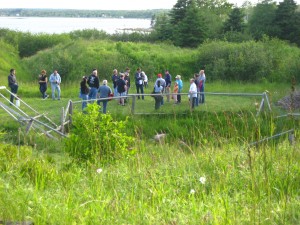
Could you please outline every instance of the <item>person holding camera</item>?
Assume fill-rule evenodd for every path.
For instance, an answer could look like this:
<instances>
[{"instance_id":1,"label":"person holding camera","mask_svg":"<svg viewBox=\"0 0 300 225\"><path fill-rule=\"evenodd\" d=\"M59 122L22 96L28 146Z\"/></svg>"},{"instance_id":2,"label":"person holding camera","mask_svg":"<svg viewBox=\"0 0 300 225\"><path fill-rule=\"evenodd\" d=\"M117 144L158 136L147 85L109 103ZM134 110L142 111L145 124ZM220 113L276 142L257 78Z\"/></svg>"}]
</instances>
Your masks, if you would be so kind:
<instances>
[{"instance_id":1,"label":"person holding camera","mask_svg":"<svg viewBox=\"0 0 300 225\"><path fill-rule=\"evenodd\" d=\"M60 91L61 78L60 75L59 75L57 70L54 70L54 71L50 76L49 80L51 85L52 97L53 101L54 100L56 99L55 96L55 91L57 91L57 95L58 97L57 99L60 100L61 89Z\"/></svg>"}]
</instances>

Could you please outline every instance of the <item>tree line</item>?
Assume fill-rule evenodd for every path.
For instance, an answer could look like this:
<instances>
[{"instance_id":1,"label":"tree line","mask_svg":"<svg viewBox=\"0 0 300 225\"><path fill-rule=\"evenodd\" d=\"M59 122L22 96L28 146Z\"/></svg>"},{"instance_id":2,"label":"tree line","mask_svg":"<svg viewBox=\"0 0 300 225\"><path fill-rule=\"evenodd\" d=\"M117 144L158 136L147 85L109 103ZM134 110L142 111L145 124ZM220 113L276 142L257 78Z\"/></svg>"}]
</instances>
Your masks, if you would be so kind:
<instances>
[{"instance_id":1,"label":"tree line","mask_svg":"<svg viewBox=\"0 0 300 225\"><path fill-rule=\"evenodd\" d=\"M294 0L285 0L277 5L275 1L269 0L265 0L255 5L247 4L247 2L241 7L234 6L225 0L178 0L170 12L166 12L156 15L152 22L154 29L156 39L162 41L168 41L178 46L185 47L196 47L201 44L206 40L211 39L225 40L235 42L241 42L249 40L262 40L264 36L285 40L300 46L300 9Z\"/></svg>"}]
</instances>

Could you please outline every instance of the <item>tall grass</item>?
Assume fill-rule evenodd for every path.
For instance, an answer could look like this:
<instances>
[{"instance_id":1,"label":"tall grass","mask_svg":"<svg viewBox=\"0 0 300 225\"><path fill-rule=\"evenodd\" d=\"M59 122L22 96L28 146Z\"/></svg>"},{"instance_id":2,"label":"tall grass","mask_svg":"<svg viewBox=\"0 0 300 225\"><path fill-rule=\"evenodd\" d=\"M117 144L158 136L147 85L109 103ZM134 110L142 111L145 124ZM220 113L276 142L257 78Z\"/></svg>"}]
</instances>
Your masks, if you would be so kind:
<instances>
[{"instance_id":1,"label":"tall grass","mask_svg":"<svg viewBox=\"0 0 300 225\"><path fill-rule=\"evenodd\" d=\"M100 164L96 164L88 168L84 168L68 164L67 158L63 159L63 165L46 158L42 155L32 158L23 156L21 158L4 162L6 169L1 171L0 202L0 219L7 221L33 221L37 224L69 224L73 223L88 224L122 224L126 223L135 224L244 224L252 223L265 224L296 224L299 219L299 205L298 201L299 189L299 158L299 149L290 147L285 141L278 145L262 146L260 150L250 149L250 157L247 150L243 151L238 143L224 143L219 147L211 148L209 144L200 148L193 145L181 146L172 143L156 144L142 141L139 145L139 152L134 156L111 165L104 166ZM200 177L206 177L206 183L200 183Z\"/></svg>"}]
</instances>

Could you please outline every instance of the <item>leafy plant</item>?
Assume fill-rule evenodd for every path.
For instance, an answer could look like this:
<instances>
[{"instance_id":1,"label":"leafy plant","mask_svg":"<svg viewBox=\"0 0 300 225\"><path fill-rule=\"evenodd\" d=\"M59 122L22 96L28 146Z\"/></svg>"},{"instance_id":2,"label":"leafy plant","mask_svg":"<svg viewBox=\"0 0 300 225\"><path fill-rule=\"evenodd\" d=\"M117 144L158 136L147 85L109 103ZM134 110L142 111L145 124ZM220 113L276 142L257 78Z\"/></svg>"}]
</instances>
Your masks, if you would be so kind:
<instances>
[{"instance_id":1,"label":"leafy plant","mask_svg":"<svg viewBox=\"0 0 300 225\"><path fill-rule=\"evenodd\" d=\"M98 161L105 162L110 162L129 155L133 152L130 148L134 142L134 138L127 135L125 131L127 119L124 121L114 121L110 114L101 114L99 110L101 108L96 104L89 104L86 113L82 113L82 112L74 114L73 119L73 126L70 137L65 141L65 149L74 160L80 163L88 162L90 163L94 163Z\"/></svg>"}]
</instances>

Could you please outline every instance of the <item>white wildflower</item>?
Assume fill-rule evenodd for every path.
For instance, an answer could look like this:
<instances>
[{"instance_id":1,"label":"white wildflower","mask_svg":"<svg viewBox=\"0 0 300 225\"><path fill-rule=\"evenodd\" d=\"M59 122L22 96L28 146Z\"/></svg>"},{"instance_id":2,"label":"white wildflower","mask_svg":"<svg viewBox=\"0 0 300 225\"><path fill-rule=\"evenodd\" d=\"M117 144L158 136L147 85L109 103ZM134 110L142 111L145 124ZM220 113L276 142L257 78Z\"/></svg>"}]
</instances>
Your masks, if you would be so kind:
<instances>
[{"instance_id":1,"label":"white wildflower","mask_svg":"<svg viewBox=\"0 0 300 225\"><path fill-rule=\"evenodd\" d=\"M103 170L100 168L99 167L96 171L98 174L102 173Z\"/></svg>"},{"instance_id":2,"label":"white wildflower","mask_svg":"<svg viewBox=\"0 0 300 225\"><path fill-rule=\"evenodd\" d=\"M199 181L203 184L207 183L206 182L206 177L200 177Z\"/></svg>"},{"instance_id":3,"label":"white wildflower","mask_svg":"<svg viewBox=\"0 0 300 225\"><path fill-rule=\"evenodd\" d=\"M190 192L190 194L195 194L196 191L193 189L191 189Z\"/></svg>"}]
</instances>

